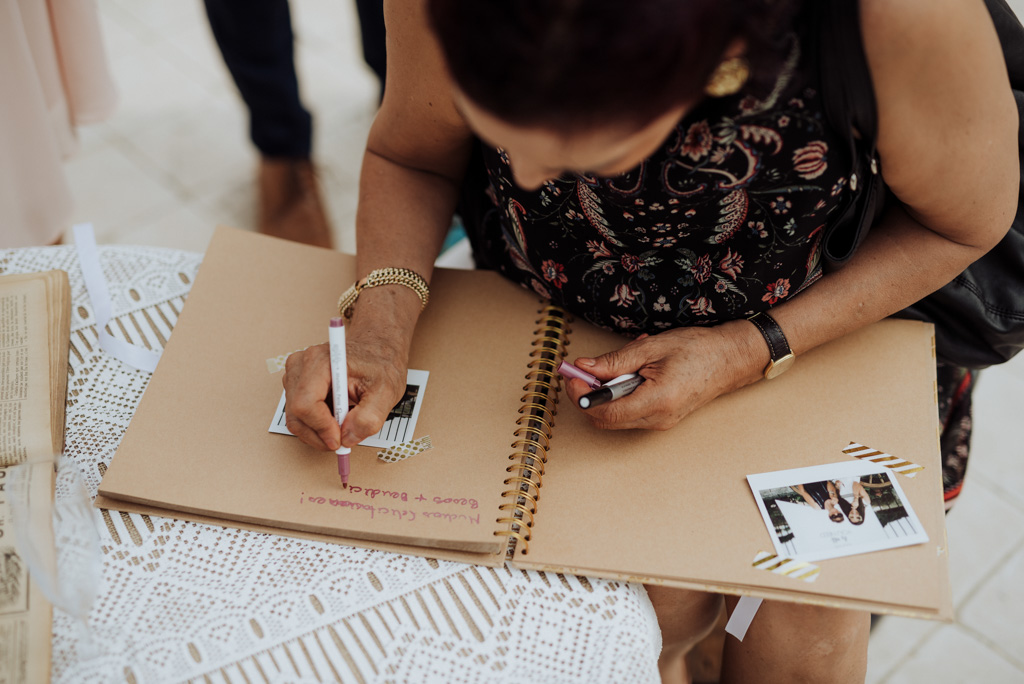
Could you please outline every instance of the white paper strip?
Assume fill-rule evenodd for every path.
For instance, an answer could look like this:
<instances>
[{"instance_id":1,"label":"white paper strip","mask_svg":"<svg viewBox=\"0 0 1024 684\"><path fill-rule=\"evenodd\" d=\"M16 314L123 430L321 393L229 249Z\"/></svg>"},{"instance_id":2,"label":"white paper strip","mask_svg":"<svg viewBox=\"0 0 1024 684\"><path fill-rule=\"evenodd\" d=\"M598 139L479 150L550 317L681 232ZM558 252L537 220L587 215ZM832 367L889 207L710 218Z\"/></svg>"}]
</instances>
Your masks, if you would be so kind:
<instances>
[{"instance_id":1,"label":"white paper strip","mask_svg":"<svg viewBox=\"0 0 1024 684\"><path fill-rule=\"evenodd\" d=\"M76 224L73 228L74 239L87 292L92 305L100 347L113 357L134 368L152 373L155 369L162 353L133 345L123 340L114 337L106 331L106 327L112 316L112 306L108 288L102 273L92 224Z\"/></svg>"},{"instance_id":2,"label":"white paper strip","mask_svg":"<svg viewBox=\"0 0 1024 684\"><path fill-rule=\"evenodd\" d=\"M751 622L756 614L763 600L763 599L746 596L742 596L735 607L724 630L742 642Z\"/></svg>"}]
</instances>

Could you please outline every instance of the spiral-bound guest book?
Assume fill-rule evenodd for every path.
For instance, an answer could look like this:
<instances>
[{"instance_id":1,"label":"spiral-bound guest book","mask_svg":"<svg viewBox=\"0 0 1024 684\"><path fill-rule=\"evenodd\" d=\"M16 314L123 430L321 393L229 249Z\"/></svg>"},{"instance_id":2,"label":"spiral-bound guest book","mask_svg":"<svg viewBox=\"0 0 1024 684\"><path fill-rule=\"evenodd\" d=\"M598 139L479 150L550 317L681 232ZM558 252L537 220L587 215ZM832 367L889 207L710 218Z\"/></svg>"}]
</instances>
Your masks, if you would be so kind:
<instances>
[{"instance_id":1,"label":"spiral-bound guest book","mask_svg":"<svg viewBox=\"0 0 1024 684\"><path fill-rule=\"evenodd\" d=\"M354 280L354 260L349 256L221 227L214 238L166 350L100 487L99 505L489 565L510 561L519 566L939 618L951 615L937 439L938 426L931 327L914 321L885 321L801 356L790 373L717 399L667 432L595 430L567 399L555 369L561 359L598 354L624 345L625 339L576 319L492 272L435 270L430 301L414 336L409 367L430 373L413 439L432 447L401 460L378 458L379 448L355 448L349 491L341 488L333 455L304 446L295 438L266 431L281 394L281 376L267 360L325 341L339 293ZM761 569L753 561L773 546L745 479L746 475L851 459L843 450L854 441L926 466L902 486L932 540L928 544L823 562L813 584Z\"/></svg>"}]
</instances>

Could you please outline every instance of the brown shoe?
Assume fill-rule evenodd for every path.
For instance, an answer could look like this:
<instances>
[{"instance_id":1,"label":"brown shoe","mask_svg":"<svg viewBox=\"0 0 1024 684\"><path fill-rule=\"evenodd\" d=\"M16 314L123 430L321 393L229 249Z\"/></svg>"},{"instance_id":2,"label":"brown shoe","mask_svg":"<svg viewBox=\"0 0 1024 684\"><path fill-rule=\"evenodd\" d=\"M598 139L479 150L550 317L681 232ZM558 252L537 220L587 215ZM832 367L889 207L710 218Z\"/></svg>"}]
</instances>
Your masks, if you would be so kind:
<instances>
[{"instance_id":1,"label":"brown shoe","mask_svg":"<svg viewBox=\"0 0 1024 684\"><path fill-rule=\"evenodd\" d=\"M320 195L318 179L312 162L306 159L262 158L259 170L259 232L265 234L310 245L329 248L333 247L330 227Z\"/></svg>"}]
</instances>

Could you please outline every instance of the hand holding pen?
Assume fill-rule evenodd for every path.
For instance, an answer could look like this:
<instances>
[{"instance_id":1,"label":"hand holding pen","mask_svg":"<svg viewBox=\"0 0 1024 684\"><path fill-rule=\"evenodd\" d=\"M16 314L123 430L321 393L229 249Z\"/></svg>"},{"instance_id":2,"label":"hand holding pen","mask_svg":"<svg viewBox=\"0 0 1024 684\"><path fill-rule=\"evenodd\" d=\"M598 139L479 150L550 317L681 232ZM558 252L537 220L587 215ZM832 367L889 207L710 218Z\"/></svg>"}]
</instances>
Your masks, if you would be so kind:
<instances>
[{"instance_id":1,"label":"hand holding pen","mask_svg":"<svg viewBox=\"0 0 1024 684\"><path fill-rule=\"evenodd\" d=\"M336 404L349 409L341 427L332 409L334 389L345 387L345 381L334 382L329 343L316 344L288 356L282 381L286 394L286 427L302 442L316 449L334 452L342 446L353 447L367 437L379 431L392 407L398 402L406 388L407 349L400 337L391 332L384 334L372 324L359 326L345 322L345 367L348 377L346 398Z\"/></svg>"},{"instance_id":2,"label":"hand holding pen","mask_svg":"<svg viewBox=\"0 0 1024 684\"><path fill-rule=\"evenodd\" d=\"M619 376L604 384L594 376L563 360L558 369L559 373L568 378L575 378L586 382L592 391L580 397L577 402L581 409L589 409L630 394L644 382L645 378L635 373L631 373Z\"/></svg>"},{"instance_id":3,"label":"hand holding pen","mask_svg":"<svg viewBox=\"0 0 1024 684\"><path fill-rule=\"evenodd\" d=\"M693 327L673 329L654 335L642 335L622 347L597 356L572 359L577 369L608 384L623 375L633 373L643 377L644 381L629 392L622 392L629 385L619 388L620 397L601 404L592 404L581 412L591 424L600 429L667 429L716 397L761 379L765 360L758 355L764 352L765 345L756 328L746 321L735 321L708 328ZM576 376L566 382L566 393L574 404L596 389Z\"/></svg>"}]
</instances>

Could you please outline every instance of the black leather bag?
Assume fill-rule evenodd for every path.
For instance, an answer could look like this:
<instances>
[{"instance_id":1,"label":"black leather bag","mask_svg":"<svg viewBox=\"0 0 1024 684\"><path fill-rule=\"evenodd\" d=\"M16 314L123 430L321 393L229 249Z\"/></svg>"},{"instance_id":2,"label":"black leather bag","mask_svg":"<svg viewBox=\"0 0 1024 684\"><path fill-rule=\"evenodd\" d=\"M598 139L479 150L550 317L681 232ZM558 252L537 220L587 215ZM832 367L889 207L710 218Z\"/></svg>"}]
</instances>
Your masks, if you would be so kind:
<instances>
[{"instance_id":1,"label":"black leather bag","mask_svg":"<svg viewBox=\"0 0 1024 684\"><path fill-rule=\"evenodd\" d=\"M838 218L827 227L823 240L823 257L827 270L841 268L851 257L881 213L887 193L876 153L877 111L859 27L859 13L857 0L810 0L808 26L818 54L826 118L837 131L850 131L849 143L853 166L850 201L838 211ZM997 246L942 288L896 315L931 322L936 326L936 352L940 361L971 368L982 368L1007 361L1024 347L1024 203L1019 198L1017 213L1010 231ZM1019 114L1024 118L1024 28L1004 0L985 0L1001 42ZM1017 144L1024 144L1024 126Z\"/></svg>"}]
</instances>

